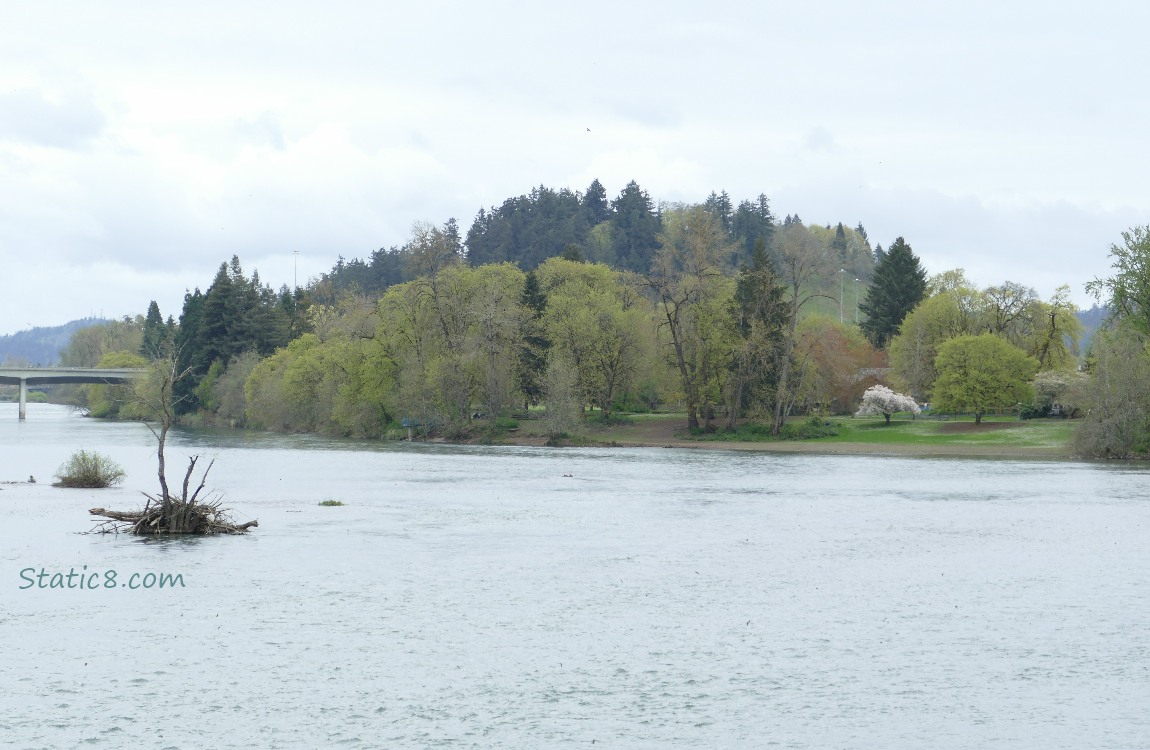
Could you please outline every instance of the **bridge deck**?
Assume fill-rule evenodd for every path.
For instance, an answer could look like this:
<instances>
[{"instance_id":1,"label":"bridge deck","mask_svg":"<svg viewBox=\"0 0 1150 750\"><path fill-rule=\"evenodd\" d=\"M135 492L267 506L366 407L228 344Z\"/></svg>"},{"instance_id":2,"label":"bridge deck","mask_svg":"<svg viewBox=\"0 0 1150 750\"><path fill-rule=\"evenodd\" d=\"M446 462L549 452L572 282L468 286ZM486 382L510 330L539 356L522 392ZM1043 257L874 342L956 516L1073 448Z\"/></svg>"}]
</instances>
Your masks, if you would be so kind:
<instances>
[{"instance_id":1,"label":"bridge deck","mask_svg":"<svg viewBox=\"0 0 1150 750\"><path fill-rule=\"evenodd\" d=\"M142 377L147 373L147 369L139 368L22 368L0 367L0 384L15 384L88 383L122 382Z\"/></svg>"},{"instance_id":2,"label":"bridge deck","mask_svg":"<svg viewBox=\"0 0 1150 750\"><path fill-rule=\"evenodd\" d=\"M149 370L141 368L26 368L0 367L0 384L19 385L19 403L18 418L23 421L26 417L27 389L29 385L37 385L79 383L101 384L120 383L144 377Z\"/></svg>"}]
</instances>

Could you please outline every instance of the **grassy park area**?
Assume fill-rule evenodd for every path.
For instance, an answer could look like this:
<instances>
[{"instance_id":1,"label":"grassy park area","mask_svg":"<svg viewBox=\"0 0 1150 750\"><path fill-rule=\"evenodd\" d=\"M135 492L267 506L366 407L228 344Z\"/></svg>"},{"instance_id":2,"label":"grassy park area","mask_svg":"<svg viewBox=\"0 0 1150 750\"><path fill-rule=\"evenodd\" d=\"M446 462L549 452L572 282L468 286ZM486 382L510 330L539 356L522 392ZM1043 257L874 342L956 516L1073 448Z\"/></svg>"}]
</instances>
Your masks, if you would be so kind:
<instances>
[{"instance_id":1,"label":"grassy park area","mask_svg":"<svg viewBox=\"0 0 1150 750\"><path fill-rule=\"evenodd\" d=\"M811 438L782 440L769 435L765 428L743 424L737 433L718 432L701 435L689 435L684 414L645 414L627 416L622 423L603 426L590 425L562 444L671 447L794 452L860 453L915 455L952 455L1069 458L1071 438L1077 422L1061 419L1018 420L1014 417L985 417L978 426L972 418L943 419L932 417L894 418L888 426L881 417L833 417L819 420L837 434ZM533 433L531 422L525 422L521 431L508 442L533 443L541 438ZM810 421L808 416L792 419L790 424L801 427Z\"/></svg>"},{"instance_id":2,"label":"grassy park area","mask_svg":"<svg viewBox=\"0 0 1150 750\"><path fill-rule=\"evenodd\" d=\"M861 418L847 417L831 421L842 426L839 435L818 439L818 442L836 443L1011 446L1058 449L1068 446L1073 432L1074 423L1064 419L1044 419L1020 421L1013 417L999 419L986 418L977 426L971 418L951 420L939 420L926 418L894 420L887 426L881 418Z\"/></svg>"}]
</instances>

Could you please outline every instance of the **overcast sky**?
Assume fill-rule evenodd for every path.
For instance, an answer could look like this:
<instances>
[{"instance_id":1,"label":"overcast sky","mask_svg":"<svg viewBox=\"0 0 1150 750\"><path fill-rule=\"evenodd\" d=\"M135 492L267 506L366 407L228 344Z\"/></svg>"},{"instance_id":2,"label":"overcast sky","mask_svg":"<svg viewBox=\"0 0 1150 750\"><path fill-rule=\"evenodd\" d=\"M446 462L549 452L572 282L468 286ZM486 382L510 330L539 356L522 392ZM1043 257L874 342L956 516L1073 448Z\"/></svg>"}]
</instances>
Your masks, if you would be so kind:
<instances>
[{"instance_id":1,"label":"overcast sky","mask_svg":"<svg viewBox=\"0 0 1150 750\"><path fill-rule=\"evenodd\" d=\"M412 2L66 2L9 4L0 27L0 334L92 315L142 314L152 298L177 318L185 289L208 286L217 267L234 254L271 285L292 284L295 256L301 285L336 262L406 241L413 222L457 219L465 232L478 210L541 185L582 190L597 177L613 198L633 178L657 201L699 201L724 188L736 202L765 192L777 216L797 213L807 223L863 222L873 243L904 236L931 273L962 266L980 286L1010 280L1032 285L1044 297L1066 282L1080 304L1090 304L1081 287L1093 276L1109 274L1108 249L1129 226L1150 222L1150 127L1148 7L1145 3L975 2L837 2Z\"/></svg>"}]
</instances>

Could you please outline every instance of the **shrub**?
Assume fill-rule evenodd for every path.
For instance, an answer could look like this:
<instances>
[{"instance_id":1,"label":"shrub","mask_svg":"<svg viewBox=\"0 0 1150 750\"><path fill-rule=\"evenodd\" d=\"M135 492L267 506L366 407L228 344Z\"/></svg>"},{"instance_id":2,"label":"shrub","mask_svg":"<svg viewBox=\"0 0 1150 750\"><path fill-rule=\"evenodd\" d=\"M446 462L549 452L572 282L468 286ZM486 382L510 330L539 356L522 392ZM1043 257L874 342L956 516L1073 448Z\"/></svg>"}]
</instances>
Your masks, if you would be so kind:
<instances>
[{"instance_id":1,"label":"shrub","mask_svg":"<svg viewBox=\"0 0 1150 750\"><path fill-rule=\"evenodd\" d=\"M55 475L58 480L56 486L75 488L104 488L120 483L125 475L123 468L109 458L98 453L81 450L75 453L57 471Z\"/></svg>"},{"instance_id":2,"label":"shrub","mask_svg":"<svg viewBox=\"0 0 1150 750\"><path fill-rule=\"evenodd\" d=\"M770 425L750 423L740 425L734 430L721 430L707 438L728 441L743 441L806 440L837 436L842 425L813 415L803 423L789 422L782 427L778 435L772 434ZM703 436L707 434L701 427L689 431L692 436Z\"/></svg>"},{"instance_id":3,"label":"shrub","mask_svg":"<svg viewBox=\"0 0 1150 750\"><path fill-rule=\"evenodd\" d=\"M1019 418L1023 420L1046 418L1051 416L1051 405L1048 403L1042 403L1037 401L1021 405L1019 414Z\"/></svg>"},{"instance_id":4,"label":"shrub","mask_svg":"<svg viewBox=\"0 0 1150 750\"><path fill-rule=\"evenodd\" d=\"M782 440L804 440L835 436L839 434L838 426L828 420L823 420L818 417L812 417L802 424L792 423L785 424L780 430L778 438Z\"/></svg>"},{"instance_id":5,"label":"shrub","mask_svg":"<svg viewBox=\"0 0 1150 750\"><path fill-rule=\"evenodd\" d=\"M342 506L345 504L343 502L336 500L329 500L320 501L319 506L324 507L335 507Z\"/></svg>"}]
</instances>

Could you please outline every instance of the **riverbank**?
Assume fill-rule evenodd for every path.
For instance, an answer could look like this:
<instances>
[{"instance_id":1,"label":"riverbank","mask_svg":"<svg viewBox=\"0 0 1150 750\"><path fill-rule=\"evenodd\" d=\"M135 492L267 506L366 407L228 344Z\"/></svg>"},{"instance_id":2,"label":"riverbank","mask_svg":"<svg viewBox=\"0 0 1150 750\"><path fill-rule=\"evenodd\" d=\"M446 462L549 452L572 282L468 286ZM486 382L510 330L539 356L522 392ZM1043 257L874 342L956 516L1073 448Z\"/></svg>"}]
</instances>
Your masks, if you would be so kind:
<instances>
[{"instance_id":1,"label":"riverbank","mask_svg":"<svg viewBox=\"0 0 1150 750\"><path fill-rule=\"evenodd\" d=\"M598 427L592 425L584 432L559 442L563 445L591 445L623 447L650 447L790 453L991 458L1010 458L1064 460L1072 458L1071 439L1076 424L1066 420L988 421L976 426L972 420L938 421L931 419L895 421L887 426L882 419L841 417L830 420L840 432L836 436L803 440L772 440L742 439L738 436L714 435L694 437L687 434L684 414L658 414L629 416L629 423ZM547 437L536 430L531 422L522 422L520 428L497 441L512 445L539 446L547 443Z\"/></svg>"},{"instance_id":2,"label":"riverbank","mask_svg":"<svg viewBox=\"0 0 1150 750\"><path fill-rule=\"evenodd\" d=\"M888 427L881 418L834 417L829 420L839 432L835 436L801 440L771 440L759 435L731 435L720 433L703 436L688 435L685 413L628 415L622 424L598 425L592 422L584 424L579 431L557 443L562 446L641 447L835 455L867 455L1066 460L1073 459L1072 436L1079 422L1058 419L1019 421L1012 417L990 418L976 426L972 419L948 420L926 418L894 420ZM485 436L478 436L460 442L532 446L553 445L544 431L541 419L520 420L516 429ZM808 419L804 417L792 421L799 426ZM100 420L81 420L80 423L94 423ZM437 438L429 442L453 442Z\"/></svg>"}]
</instances>

